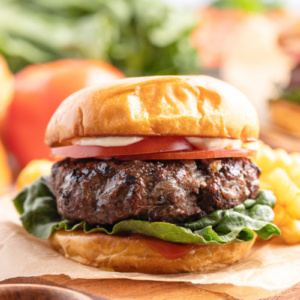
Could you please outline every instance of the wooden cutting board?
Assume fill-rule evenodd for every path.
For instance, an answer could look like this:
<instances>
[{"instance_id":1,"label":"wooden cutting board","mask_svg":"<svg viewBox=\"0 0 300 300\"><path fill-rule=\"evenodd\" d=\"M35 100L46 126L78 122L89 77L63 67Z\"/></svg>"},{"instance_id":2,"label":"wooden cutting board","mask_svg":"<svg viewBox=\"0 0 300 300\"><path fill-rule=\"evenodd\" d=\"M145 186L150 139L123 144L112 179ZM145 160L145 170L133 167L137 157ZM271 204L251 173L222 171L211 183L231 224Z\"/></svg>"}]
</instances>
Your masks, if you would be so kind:
<instances>
[{"instance_id":1,"label":"wooden cutting board","mask_svg":"<svg viewBox=\"0 0 300 300\"><path fill-rule=\"evenodd\" d=\"M53 286L65 287L72 290L80 292L94 300L100 300L105 299L114 300L141 299L145 300L194 299L217 300L231 300L235 298L224 293L216 293L204 290L194 286L185 283L167 282L143 281L139 281L123 279L107 279L103 280L75 279L73 280L64 275L55 276L53 275L44 275L46 276L26 278L23 277L10 279L0 282L0 289L2 284L15 284L19 283L32 284L41 284ZM266 300L300 300L300 283L299 283L288 290L287 290L273 297L267 298Z\"/></svg>"}]
</instances>

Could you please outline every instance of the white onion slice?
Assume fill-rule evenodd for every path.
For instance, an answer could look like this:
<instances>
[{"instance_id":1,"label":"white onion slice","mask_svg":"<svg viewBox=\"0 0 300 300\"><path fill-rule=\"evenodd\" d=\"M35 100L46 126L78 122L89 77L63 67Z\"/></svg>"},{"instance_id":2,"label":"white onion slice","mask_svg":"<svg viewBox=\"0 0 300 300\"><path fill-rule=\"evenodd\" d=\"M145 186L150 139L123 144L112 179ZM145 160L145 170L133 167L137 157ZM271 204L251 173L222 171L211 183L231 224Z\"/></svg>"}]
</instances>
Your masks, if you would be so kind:
<instances>
[{"instance_id":1,"label":"white onion slice","mask_svg":"<svg viewBox=\"0 0 300 300\"><path fill-rule=\"evenodd\" d=\"M191 144L198 149L203 150L223 149L227 147L229 147L232 149L239 149L242 147L243 141L239 139L235 139L217 138L211 138L191 137L186 137L187 141Z\"/></svg>"},{"instance_id":2,"label":"white onion slice","mask_svg":"<svg viewBox=\"0 0 300 300\"><path fill-rule=\"evenodd\" d=\"M92 138L82 138L74 139L72 142L73 145L94 146L110 147L114 147L125 146L133 144L143 140L143 138L141 137L128 137L112 136L114 137L108 136L110 137Z\"/></svg>"}]
</instances>

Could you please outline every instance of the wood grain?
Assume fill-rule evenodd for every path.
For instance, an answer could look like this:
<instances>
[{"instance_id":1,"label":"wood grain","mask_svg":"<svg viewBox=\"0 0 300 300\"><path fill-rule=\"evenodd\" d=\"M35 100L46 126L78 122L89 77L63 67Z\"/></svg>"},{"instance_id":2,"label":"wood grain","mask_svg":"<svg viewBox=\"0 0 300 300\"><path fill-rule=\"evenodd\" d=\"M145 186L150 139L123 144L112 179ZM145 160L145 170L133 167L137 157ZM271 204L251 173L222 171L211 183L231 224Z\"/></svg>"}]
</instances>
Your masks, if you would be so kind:
<instances>
[{"instance_id":1,"label":"wood grain","mask_svg":"<svg viewBox=\"0 0 300 300\"><path fill-rule=\"evenodd\" d=\"M61 286L81 292L88 296L94 300L101 300L105 299L114 300L140 299L147 300L187 299L228 300L237 299L224 293L216 293L204 290L194 286L183 283L170 282L138 281L123 279L108 279L102 280L76 279L72 280L68 276L62 275L57 276L51 275L44 275L46 276L27 278L15 278L4 281L0 283L34 283L55 286ZM265 299L268 300L300 300L300 282L297 285L275 296Z\"/></svg>"},{"instance_id":2,"label":"wood grain","mask_svg":"<svg viewBox=\"0 0 300 300\"><path fill-rule=\"evenodd\" d=\"M91 298L81 293L64 288L45 285L35 284L2 284L0 287L0 300L30 300L34 299L45 300L66 300L64 299L73 300L91 300Z\"/></svg>"},{"instance_id":3,"label":"wood grain","mask_svg":"<svg viewBox=\"0 0 300 300\"><path fill-rule=\"evenodd\" d=\"M184 283L169 282L138 281L123 279L92 280L84 279L75 279L73 280L66 276L62 275L57 276L51 275L45 275L45 276L28 278L20 277L6 280L0 283L12 284L17 283L34 283L66 287L81 292L95 300L100 300L104 299L115 300L139 299L148 300L190 299L225 300L231 300L235 298L225 294L209 292Z\"/></svg>"}]
</instances>

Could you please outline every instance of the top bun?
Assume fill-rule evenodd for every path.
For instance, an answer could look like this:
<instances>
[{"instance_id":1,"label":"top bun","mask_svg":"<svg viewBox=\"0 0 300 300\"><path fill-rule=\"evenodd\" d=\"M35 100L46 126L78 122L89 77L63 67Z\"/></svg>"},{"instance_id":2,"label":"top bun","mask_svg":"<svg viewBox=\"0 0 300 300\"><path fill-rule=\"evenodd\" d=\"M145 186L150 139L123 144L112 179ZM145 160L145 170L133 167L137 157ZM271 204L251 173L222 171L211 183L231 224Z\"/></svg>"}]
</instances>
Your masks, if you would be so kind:
<instances>
[{"instance_id":1,"label":"top bun","mask_svg":"<svg viewBox=\"0 0 300 300\"><path fill-rule=\"evenodd\" d=\"M233 87L219 80L206 76L157 76L153 77L130 78L113 81L102 85L81 90L68 97L58 108L52 117L46 130L45 143L51 147L70 144L69 140L80 137L129 136L186 136L209 137L240 139L244 141L251 141L257 139L259 131L258 117L254 108L244 95Z\"/></svg>"}]
</instances>

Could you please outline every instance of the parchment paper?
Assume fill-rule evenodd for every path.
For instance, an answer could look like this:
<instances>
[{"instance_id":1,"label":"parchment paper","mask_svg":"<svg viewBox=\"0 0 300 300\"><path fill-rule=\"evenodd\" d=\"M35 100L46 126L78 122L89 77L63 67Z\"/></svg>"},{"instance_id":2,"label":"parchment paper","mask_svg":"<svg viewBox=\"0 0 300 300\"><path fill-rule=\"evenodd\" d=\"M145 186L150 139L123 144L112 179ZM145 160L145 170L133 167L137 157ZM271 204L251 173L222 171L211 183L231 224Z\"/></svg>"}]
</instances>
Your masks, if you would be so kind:
<instances>
[{"instance_id":1,"label":"parchment paper","mask_svg":"<svg viewBox=\"0 0 300 300\"><path fill-rule=\"evenodd\" d=\"M21 225L18 214L13 207L10 196L0 197L0 281L10 278L22 276L24 277L45 275L50 274L55 275L64 274L74 278L98 279L121 278L138 280L171 281L184 282L195 285L208 290L224 292L241 299L258 299L270 296L290 287L300 281L300 245L289 246L281 243L279 239L275 238L267 242L260 240L256 243L250 253L240 261L229 267L218 271L193 274L154 275L135 273L125 273L104 271L82 265L65 258L49 247L48 242L36 238L27 233Z\"/></svg>"}]
</instances>

